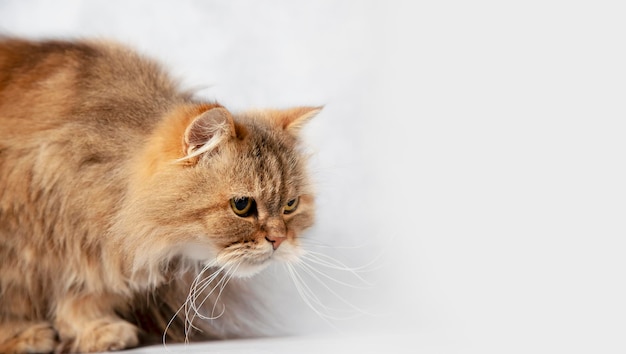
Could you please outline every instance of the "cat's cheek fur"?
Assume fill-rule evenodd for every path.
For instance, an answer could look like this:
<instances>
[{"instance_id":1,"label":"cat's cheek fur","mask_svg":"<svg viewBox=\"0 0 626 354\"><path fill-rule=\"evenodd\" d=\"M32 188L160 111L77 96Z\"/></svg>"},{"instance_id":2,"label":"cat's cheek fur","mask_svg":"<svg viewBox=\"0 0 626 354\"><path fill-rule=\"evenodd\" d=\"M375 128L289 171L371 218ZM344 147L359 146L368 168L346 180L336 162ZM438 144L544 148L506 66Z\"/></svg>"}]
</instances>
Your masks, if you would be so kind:
<instances>
[{"instance_id":1,"label":"cat's cheek fur","mask_svg":"<svg viewBox=\"0 0 626 354\"><path fill-rule=\"evenodd\" d=\"M216 253L213 247L208 245L197 242L190 242L185 244L180 247L180 255L183 257L193 261L208 262L216 257Z\"/></svg>"}]
</instances>

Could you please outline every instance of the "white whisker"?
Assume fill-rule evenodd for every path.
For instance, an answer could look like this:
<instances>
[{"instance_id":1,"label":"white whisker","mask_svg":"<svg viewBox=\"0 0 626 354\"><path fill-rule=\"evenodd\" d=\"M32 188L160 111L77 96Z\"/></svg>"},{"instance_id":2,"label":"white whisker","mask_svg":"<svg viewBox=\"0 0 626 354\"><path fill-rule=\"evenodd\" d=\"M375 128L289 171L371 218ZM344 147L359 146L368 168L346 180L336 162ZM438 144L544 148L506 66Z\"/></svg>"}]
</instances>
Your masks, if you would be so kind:
<instances>
[{"instance_id":1,"label":"white whisker","mask_svg":"<svg viewBox=\"0 0 626 354\"><path fill-rule=\"evenodd\" d=\"M366 311L362 309L361 309L350 302L340 295L329 286L323 281L313 272L308 269L303 267L302 269L310 276L314 279L321 285L330 293L336 297L339 300L354 310L362 314L371 315L371 314Z\"/></svg>"},{"instance_id":2,"label":"white whisker","mask_svg":"<svg viewBox=\"0 0 626 354\"><path fill-rule=\"evenodd\" d=\"M209 292L204 297L200 304L196 304L199 297L210 285L212 281L222 274L226 267L224 265L216 271L208 278L203 281L203 285L198 289L194 289L194 296L190 305L192 307L193 313L191 319L192 323L196 316L204 320L211 319L215 319L215 318L208 316L203 315L200 311L204 304L209 298L217 288L224 280L225 276L222 276Z\"/></svg>"},{"instance_id":3,"label":"white whisker","mask_svg":"<svg viewBox=\"0 0 626 354\"><path fill-rule=\"evenodd\" d=\"M238 262L234 269L227 271L227 273L225 277L227 276L227 278L225 282L224 281L220 287L220 290L215 300L211 313L211 317L216 318L218 318L222 316L225 311L225 305L223 305L222 312L216 317L214 316L214 312L218 302L224 289L228 283L232 278L238 269L242 262Z\"/></svg>"},{"instance_id":4,"label":"white whisker","mask_svg":"<svg viewBox=\"0 0 626 354\"><path fill-rule=\"evenodd\" d=\"M368 286L372 286L373 285L362 277L358 272L360 268L352 268L347 266L333 258L329 256L319 253L311 251L306 251L301 257L302 259L325 267L331 269L343 271L347 271L362 282Z\"/></svg>"},{"instance_id":5,"label":"white whisker","mask_svg":"<svg viewBox=\"0 0 626 354\"><path fill-rule=\"evenodd\" d=\"M188 298L187 303L189 307L187 310L186 315L187 321L191 328L198 329L192 324L199 307L196 304L199 294L203 292L213 280L219 276L224 267L221 267L202 280L198 281L199 278L197 276L192 284L190 292ZM189 315L193 310L193 315L189 321Z\"/></svg>"},{"instance_id":6,"label":"white whisker","mask_svg":"<svg viewBox=\"0 0 626 354\"><path fill-rule=\"evenodd\" d=\"M328 320L330 319L335 319L330 316L326 314L321 312L316 306L312 304L310 300L309 295L303 288L300 280L297 278L295 269L291 265L287 263L285 265L288 272L293 281L295 287L301 298L305 304L323 320L328 323L331 327L336 328L334 324Z\"/></svg>"},{"instance_id":7,"label":"white whisker","mask_svg":"<svg viewBox=\"0 0 626 354\"><path fill-rule=\"evenodd\" d=\"M350 267L346 265L340 261L326 254L310 250L306 250L304 253L305 256L310 256L315 258L322 262L330 266L335 267L340 270L355 271L353 272L360 271L367 272L372 264L381 258L381 255L377 256L369 262L364 265L356 267Z\"/></svg>"},{"instance_id":8,"label":"white whisker","mask_svg":"<svg viewBox=\"0 0 626 354\"><path fill-rule=\"evenodd\" d=\"M348 312L350 311L337 309L324 304L314 292L306 283L301 276L293 266L288 265L291 276L301 297L310 308L333 327L335 326L327 320L342 320L347 318L339 314Z\"/></svg>"},{"instance_id":9,"label":"white whisker","mask_svg":"<svg viewBox=\"0 0 626 354\"><path fill-rule=\"evenodd\" d=\"M373 246L375 244L372 242L362 243L362 244L350 246L345 246L331 245L315 240L307 238L303 238L299 240L303 245L317 247L321 248L338 249L360 249Z\"/></svg>"},{"instance_id":10,"label":"white whisker","mask_svg":"<svg viewBox=\"0 0 626 354\"><path fill-rule=\"evenodd\" d=\"M371 288L371 285L367 286L361 286L353 285L335 278L306 263L306 261L303 261L296 264L297 265L307 269L320 275L334 282L345 286L348 287L356 289L367 289Z\"/></svg>"},{"instance_id":11,"label":"white whisker","mask_svg":"<svg viewBox=\"0 0 626 354\"><path fill-rule=\"evenodd\" d=\"M174 314L167 324L162 337L162 341L165 348L169 351L167 347L166 339L167 337L167 333L173 322L179 315L183 309L187 309L187 303L189 299L189 294L185 301ZM211 263L206 264L203 268L194 279L190 288L190 294L192 293L193 283L197 281L201 277L203 273L213 265L213 262L209 262ZM185 332L187 332L187 328L185 323Z\"/></svg>"},{"instance_id":12,"label":"white whisker","mask_svg":"<svg viewBox=\"0 0 626 354\"><path fill-rule=\"evenodd\" d=\"M204 287L214 279L218 276L222 268L215 271L205 279L199 280L203 273L208 269L216 263L212 262L210 266L206 266L194 280L191 287L187 300L185 303L185 343L189 343L189 335L193 329L194 330L202 331L194 325L193 322L195 318L198 311L196 304L197 299L199 291L201 292ZM197 288L200 287L200 290Z\"/></svg>"}]
</instances>

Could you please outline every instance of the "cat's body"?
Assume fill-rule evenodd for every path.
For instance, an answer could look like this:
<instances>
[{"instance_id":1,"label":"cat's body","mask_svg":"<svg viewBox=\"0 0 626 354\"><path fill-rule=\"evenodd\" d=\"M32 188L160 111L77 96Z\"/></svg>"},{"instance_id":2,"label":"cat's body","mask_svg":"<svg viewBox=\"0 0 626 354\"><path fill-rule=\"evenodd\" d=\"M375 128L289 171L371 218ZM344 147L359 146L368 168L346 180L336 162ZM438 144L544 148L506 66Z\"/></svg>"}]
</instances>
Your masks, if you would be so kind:
<instances>
[{"instance_id":1,"label":"cat's body","mask_svg":"<svg viewBox=\"0 0 626 354\"><path fill-rule=\"evenodd\" d=\"M304 161L297 150L299 125L318 111L314 108L262 111L234 116L216 103L196 102L152 62L116 44L89 42L32 42L0 38L0 352L48 352L61 345L72 351L96 351L136 346L140 333L160 334L187 295L190 284L203 264L209 263L227 276L253 274L274 259L295 259L298 251L297 235L313 222L313 199L304 169ZM237 309L245 310L245 301L234 298L246 295L234 290L221 296L236 303L225 315L223 326L198 322L208 336L238 335L242 324L237 324ZM184 320L175 321L172 334L181 334ZM210 308L218 292L213 293L205 305Z\"/></svg>"}]
</instances>

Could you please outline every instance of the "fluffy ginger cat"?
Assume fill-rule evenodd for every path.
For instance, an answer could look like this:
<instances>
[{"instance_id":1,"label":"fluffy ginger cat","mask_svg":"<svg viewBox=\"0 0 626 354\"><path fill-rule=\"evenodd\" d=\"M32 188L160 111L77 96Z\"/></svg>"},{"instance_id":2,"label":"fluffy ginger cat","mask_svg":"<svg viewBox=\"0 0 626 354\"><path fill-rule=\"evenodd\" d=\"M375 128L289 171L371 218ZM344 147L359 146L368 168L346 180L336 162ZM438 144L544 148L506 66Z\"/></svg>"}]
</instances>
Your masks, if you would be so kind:
<instances>
[{"instance_id":1,"label":"fluffy ginger cat","mask_svg":"<svg viewBox=\"0 0 626 354\"><path fill-rule=\"evenodd\" d=\"M255 296L236 279L225 286L230 278L243 278L255 274L274 261L295 261L300 251L298 236L314 222L314 197L305 171L306 160L300 149L299 129L321 109L317 107L251 111L235 115L215 102L199 102L168 77L157 64L116 43L92 41L34 41L0 37L0 352L87 352L117 350L137 346L150 337L166 334L170 343L195 335L198 339L246 336L250 326L245 320ZM224 307L223 316L215 321L197 321L211 315L211 309L219 311ZM185 302L194 309L176 313ZM196 291L189 303L190 286Z\"/></svg>"}]
</instances>

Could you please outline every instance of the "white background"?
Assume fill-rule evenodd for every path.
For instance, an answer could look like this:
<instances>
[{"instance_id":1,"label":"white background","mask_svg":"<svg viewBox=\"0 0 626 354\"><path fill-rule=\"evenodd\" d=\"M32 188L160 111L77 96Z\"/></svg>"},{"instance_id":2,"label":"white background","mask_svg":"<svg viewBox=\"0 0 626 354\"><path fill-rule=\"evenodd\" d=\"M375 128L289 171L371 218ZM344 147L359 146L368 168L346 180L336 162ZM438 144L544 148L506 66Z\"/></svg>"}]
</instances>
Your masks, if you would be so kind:
<instances>
[{"instance_id":1,"label":"white background","mask_svg":"<svg viewBox=\"0 0 626 354\"><path fill-rule=\"evenodd\" d=\"M379 340L390 349L427 352L623 352L626 348L626 247L625 127L626 111L626 13L618 1L431 1L69 1L0 1L0 30L7 34L41 37L94 36L119 39L164 62L187 87L197 87L199 96L217 100L234 111L254 107L282 107L302 104L325 105L324 111L306 128L306 139L314 154L312 165L319 192L319 221L308 237L338 248L321 250L354 267L376 260L364 276L375 285L359 291L329 283L341 296L375 314L336 323L342 332L365 333L361 339L346 335L346 347L332 346L337 352L366 351L370 333L409 333L400 338ZM328 326L296 301L282 306L302 332L325 331ZM289 343L276 347L270 341L269 348L294 352ZM275 286L289 294L288 283ZM245 351L246 345L230 349Z\"/></svg>"}]
</instances>

